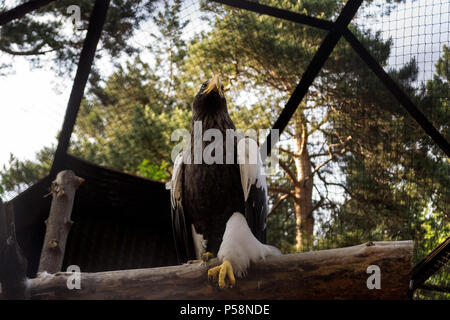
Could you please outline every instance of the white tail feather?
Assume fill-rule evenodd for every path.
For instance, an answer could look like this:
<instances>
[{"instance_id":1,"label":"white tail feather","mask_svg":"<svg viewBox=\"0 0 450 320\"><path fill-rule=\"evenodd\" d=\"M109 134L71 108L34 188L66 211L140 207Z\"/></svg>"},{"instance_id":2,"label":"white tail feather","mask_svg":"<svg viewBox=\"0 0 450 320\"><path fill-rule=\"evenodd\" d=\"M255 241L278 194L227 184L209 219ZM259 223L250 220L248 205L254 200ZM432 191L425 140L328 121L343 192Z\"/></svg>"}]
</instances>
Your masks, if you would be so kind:
<instances>
[{"instance_id":1,"label":"white tail feather","mask_svg":"<svg viewBox=\"0 0 450 320\"><path fill-rule=\"evenodd\" d=\"M276 248L272 246L263 244L254 236L250 229L244 216L240 212L235 212L230 218L227 223L222 242L218 253L218 257L221 261L228 260L232 264L233 270L236 276L241 277L245 275L251 263L255 263L264 259L269 256L281 255L281 252Z\"/></svg>"}]
</instances>

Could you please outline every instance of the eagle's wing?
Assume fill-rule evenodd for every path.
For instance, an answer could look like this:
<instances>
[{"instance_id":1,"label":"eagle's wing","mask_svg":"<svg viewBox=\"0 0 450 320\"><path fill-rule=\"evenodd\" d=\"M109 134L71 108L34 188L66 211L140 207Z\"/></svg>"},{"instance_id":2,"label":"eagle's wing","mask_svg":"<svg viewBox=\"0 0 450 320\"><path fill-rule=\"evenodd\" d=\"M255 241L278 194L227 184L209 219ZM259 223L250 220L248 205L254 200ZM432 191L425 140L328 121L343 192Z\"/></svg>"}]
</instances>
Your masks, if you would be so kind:
<instances>
[{"instance_id":1,"label":"eagle's wing","mask_svg":"<svg viewBox=\"0 0 450 320\"><path fill-rule=\"evenodd\" d=\"M191 259L195 256L192 240L191 224L188 217L185 215L183 207L183 196L184 170L185 166L183 160L183 153L180 153L175 160L172 177L171 181L166 184L166 188L170 190L171 210L171 215L172 227L177 255L179 263L183 263Z\"/></svg>"},{"instance_id":2,"label":"eagle's wing","mask_svg":"<svg viewBox=\"0 0 450 320\"><path fill-rule=\"evenodd\" d=\"M238 138L237 152L240 169L241 182L244 193L245 205L245 217L250 228L253 234L260 242L265 243L266 241L267 198L267 188L265 175L263 173L263 168L260 154L257 143L253 139L246 137Z\"/></svg>"}]
</instances>

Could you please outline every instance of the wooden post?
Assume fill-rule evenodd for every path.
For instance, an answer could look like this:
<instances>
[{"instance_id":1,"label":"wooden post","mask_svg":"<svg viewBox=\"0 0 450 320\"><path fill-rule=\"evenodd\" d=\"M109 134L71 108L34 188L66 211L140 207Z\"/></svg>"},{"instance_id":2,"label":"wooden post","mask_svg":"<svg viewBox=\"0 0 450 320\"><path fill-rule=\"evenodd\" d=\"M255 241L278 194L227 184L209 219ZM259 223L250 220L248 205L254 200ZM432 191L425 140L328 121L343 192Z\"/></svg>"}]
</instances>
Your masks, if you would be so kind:
<instances>
[{"instance_id":1,"label":"wooden post","mask_svg":"<svg viewBox=\"0 0 450 320\"><path fill-rule=\"evenodd\" d=\"M53 273L60 271L62 266L67 238L72 225L71 216L76 190L84 180L76 176L73 171L66 170L59 173L56 178L52 183L51 189L51 193L53 197L49 217L45 222L46 226L46 232L38 269L38 273L44 272Z\"/></svg>"},{"instance_id":2,"label":"wooden post","mask_svg":"<svg viewBox=\"0 0 450 320\"><path fill-rule=\"evenodd\" d=\"M4 206L0 199L0 271L1 295L2 299L27 299L28 295L26 282L27 262L17 242L16 238L14 218L14 211L12 203L5 204Z\"/></svg>"},{"instance_id":3,"label":"wooden post","mask_svg":"<svg viewBox=\"0 0 450 320\"><path fill-rule=\"evenodd\" d=\"M234 288L219 289L216 283L209 283L207 277L207 270L218 263L217 259L204 263L186 264L178 266L93 273L79 273L79 289L68 289L67 283L73 281L75 274L63 272L30 280L30 293L32 299L202 299L317 299L408 299L408 293L413 247L413 241L395 241L393 242L373 242L351 247L270 257L251 267L245 279L238 279ZM379 268L380 288L372 288L373 280L376 275L373 270Z\"/></svg>"}]
</instances>

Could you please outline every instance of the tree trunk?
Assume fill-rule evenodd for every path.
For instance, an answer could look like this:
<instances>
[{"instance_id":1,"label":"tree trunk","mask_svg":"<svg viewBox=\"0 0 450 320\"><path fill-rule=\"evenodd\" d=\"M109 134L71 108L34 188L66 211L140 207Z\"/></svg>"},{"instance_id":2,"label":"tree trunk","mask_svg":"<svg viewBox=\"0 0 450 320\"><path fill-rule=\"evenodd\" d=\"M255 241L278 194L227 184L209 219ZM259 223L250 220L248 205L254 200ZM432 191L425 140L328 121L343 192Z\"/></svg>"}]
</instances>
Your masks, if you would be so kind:
<instances>
[{"instance_id":1,"label":"tree trunk","mask_svg":"<svg viewBox=\"0 0 450 320\"><path fill-rule=\"evenodd\" d=\"M294 204L296 216L296 243L297 251L302 251L306 245L306 249L311 246L313 240L314 220L312 213L312 196L313 186L312 167L307 147L308 137L306 121L305 117L302 112L295 123L295 137L297 148L297 155L294 160L297 173L297 184L294 188L295 196Z\"/></svg>"},{"instance_id":2,"label":"tree trunk","mask_svg":"<svg viewBox=\"0 0 450 320\"><path fill-rule=\"evenodd\" d=\"M63 262L67 238L73 222L70 219L76 191L83 179L76 176L73 171L66 170L59 173L52 184L51 191L53 198L51 205L49 217L45 222L46 226L46 232L38 270L39 273L45 271L49 273L55 273L61 270Z\"/></svg>"},{"instance_id":3,"label":"tree trunk","mask_svg":"<svg viewBox=\"0 0 450 320\"><path fill-rule=\"evenodd\" d=\"M398 241L394 242L373 242L351 247L270 257L251 267L245 279L238 279L234 288L218 289L216 284L208 283L207 270L211 267L217 265L217 258L207 263L187 264L169 267L80 274L80 289L69 290L67 284L76 275L69 273L59 273L30 280L29 290L32 299L407 299L413 250L413 241ZM380 289L370 288L373 283L372 279L375 275L368 271L374 266L379 267Z\"/></svg>"}]
</instances>

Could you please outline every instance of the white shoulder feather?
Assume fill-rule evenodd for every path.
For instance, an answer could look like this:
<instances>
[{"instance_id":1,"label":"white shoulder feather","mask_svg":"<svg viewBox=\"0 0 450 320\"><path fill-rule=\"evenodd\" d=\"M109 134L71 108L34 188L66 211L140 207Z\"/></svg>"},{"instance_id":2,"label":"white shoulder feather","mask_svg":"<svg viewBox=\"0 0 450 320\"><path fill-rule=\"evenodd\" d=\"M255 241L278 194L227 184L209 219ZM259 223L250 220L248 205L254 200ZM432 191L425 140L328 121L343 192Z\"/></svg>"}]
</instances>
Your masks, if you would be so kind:
<instances>
[{"instance_id":1,"label":"white shoulder feather","mask_svg":"<svg viewBox=\"0 0 450 320\"><path fill-rule=\"evenodd\" d=\"M175 208L177 199L180 199L181 195L181 188L179 188L179 182L180 184L182 178L180 172L181 174L181 170L183 162L183 153L180 153L176 158L174 164L172 177L170 181L166 183L166 190L170 190L170 194L171 204L173 208Z\"/></svg>"},{"instance_id":2,"label":"white shoulder feather","mask_svg":"<svg viewBox=\"0 0 450 320\"><path fill-rule=\"evenodd\" d=\"M267 195L266 177L263 173L263 166L258 146L255 140L245 137L238 135L237 154L238 161L240 168L240 172L241 182L244 193L244 198L246 202L252 185L255 183L256 187L264 189L264 190Z\"/></svg>"}]
</instances>

